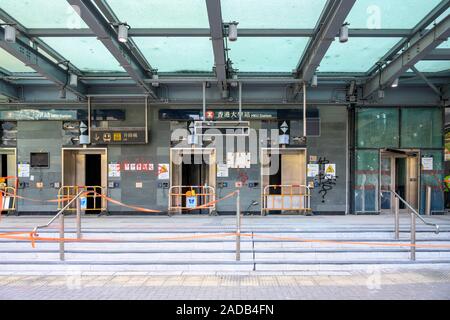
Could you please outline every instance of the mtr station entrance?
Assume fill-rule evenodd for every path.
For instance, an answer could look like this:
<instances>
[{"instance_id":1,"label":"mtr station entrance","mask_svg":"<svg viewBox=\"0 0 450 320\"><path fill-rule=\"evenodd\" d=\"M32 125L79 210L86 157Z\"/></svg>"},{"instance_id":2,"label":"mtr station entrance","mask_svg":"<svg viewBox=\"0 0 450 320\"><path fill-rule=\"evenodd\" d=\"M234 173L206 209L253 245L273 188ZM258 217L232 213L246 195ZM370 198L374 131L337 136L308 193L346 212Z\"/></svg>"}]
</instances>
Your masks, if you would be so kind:
<instances>
[{"instance_id":1,"label":"mtr station entrance","mask_svg":"<svg viewBox=\"0 0 450 320\"><path fill-rule=\"evenodd\" d=\"M215 212L215 202L216 179L216 149L212 148L170 148L170 174L169 211L180 213L203 213L207 212L211 214ZM201 206L204 208L196 209L192 209Z\"/></svg>"},{"instance_id":2,"label":"mtr station entrance","mask_svg":"<svg viewBox=\"0 0 450 320\"><path fill-rule=\"evenodd\" d=\"M309 213L310 209L310 188L306 183L306 156L307 150L303 148L263 148L261 151L261 158L262 204L262 214L277 213Z\"/></svg>"},{"instance_id":3,"label":"mtr station entrance","mask_svg":"<svg viewBox=\"0 0 450 320\"><path fill-rule=\"evenodd\" d=\"M107 148L70 148L62 150L62 162L63 166L62 175L62 185L59 197L74 196L80 191L84 189L84 191L89 192L85 197L85 203L82 208L88 213L99 213L106 208L106 200L99 195L106 195L107 177Z\"/></svg>"},{"instance_id":4,"label":"mtr station entrance","mask_svg":"<svg viewBox=\"0 0 450 320\"><path fill-rule=\"evenodd\" d=\"M420 152L416 150L385 149L380 152L380 178L381 184L380 201L382 213L392 212L394 204L394 193L390 192L392 190L407 202L415 209L418 210L419 206L420 169ZM400 212L407 211L406 205L400 200L399 205Z\"/></svg>"}]
</instances>

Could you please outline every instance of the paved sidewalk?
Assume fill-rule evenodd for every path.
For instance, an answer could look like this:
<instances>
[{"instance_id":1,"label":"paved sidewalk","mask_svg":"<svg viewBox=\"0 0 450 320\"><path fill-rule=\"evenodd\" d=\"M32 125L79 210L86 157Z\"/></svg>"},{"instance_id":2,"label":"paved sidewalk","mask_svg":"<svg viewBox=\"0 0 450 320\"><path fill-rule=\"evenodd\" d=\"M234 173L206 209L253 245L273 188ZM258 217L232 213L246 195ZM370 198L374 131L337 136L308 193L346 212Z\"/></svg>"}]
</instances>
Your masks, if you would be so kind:
<instances>
[{"instance_id":1,"label":"paved sidewalk","mask_svg":"<svg viewBox=\"0 0 450 320\"><path fill-rule=\"evenodd\" d=\"M337 272L259 273L254 272L237 274L217 273L206 274L186 273L81 273L73 269L67 270L66 274L0 274L0 299L156 299L187 299L191 300L204 299L253 299L260 300L283 299L431 299L450 299L450 270L445 269L397 270L383 271L371 268L365 271Z\"/></svg>"}]
</instances>

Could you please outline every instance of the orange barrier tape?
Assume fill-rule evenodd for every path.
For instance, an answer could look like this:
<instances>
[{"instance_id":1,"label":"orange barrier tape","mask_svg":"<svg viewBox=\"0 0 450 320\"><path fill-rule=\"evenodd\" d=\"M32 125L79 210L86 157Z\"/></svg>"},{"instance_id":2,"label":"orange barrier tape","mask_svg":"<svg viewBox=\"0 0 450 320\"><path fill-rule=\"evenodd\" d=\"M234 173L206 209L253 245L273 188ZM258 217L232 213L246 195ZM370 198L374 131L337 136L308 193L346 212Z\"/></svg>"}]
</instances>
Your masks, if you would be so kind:
<instances>
[{"instance_id":1,"label":"orange barrier tape","mask_svg":"<svg viewBox=\"0 0 450 320\"><path fill-rule=\"evenodd\" d=\"M63 201L68 201L72 199L74 197L69 197L65 198L57 199L44 200L36 199L20 196L16 194L14 194L8 193L2 190L0 190L0 194L1 193L5 196L15 197L19 199L36 202L48 202L53 203Z\"/></svg>"},{"instance_id":2,"label":"orange barrier tape","mask_svg":"<svg viewBox=\"0 0 450 320\"><path fill-rule=\"evenodd\" d=\"M149 209L132 205L128 205L121 202L108 197L102 194L100 194L94 191L89 191L86 193L93 193L105 199L109 202L125 207L136 210L137 211L151 213L160 213L161 211L159 210Z\"/></svg>"},{"instance_id":3,"label":"orange barrier tape","mask_svg":"<svg viewBox=\"0 0 450 320\"><path fill-rule=\"evenodd\" d=\"M361 246L405 247L449 249L450 245L418 244L399 243L377 242L356 242L332 240L310 239L305 239L293 237L281 237L266 235L244 233L240 233L240 237L263 238L275 240L293 241L309 243L330 244L341 244ZM74 243L78 242L91 243L104 243L119 242L120 239L83 238L83 239L51 237L40 237L39 235L32 232L10 232L6 233L0 234L0 238L24 241L30 241L34 249L36 241L55 242L67 242ZM222 238L233 236L237 236L237 233L218 233L216 234L211 234L187 236L153 238L143 239L139 240L167 241L176 240L185 240L211 238ZM21 235L28 235L26 236L19 236Z\"/></svg>"}]
</instances>

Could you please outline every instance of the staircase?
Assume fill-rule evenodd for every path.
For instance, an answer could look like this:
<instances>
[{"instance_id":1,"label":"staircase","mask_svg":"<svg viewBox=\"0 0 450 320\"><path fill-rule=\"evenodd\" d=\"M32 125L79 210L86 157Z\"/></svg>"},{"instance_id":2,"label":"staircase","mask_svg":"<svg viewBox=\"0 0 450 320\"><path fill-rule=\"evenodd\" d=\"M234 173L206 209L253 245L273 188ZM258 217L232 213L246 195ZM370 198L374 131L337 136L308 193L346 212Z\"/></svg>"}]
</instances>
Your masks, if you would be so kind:
<instances>
[{"instance_id":1,"label":"staircase","mask_svg":"<svg viewBox=\"0 0 450 320\"><path fill-rule=\"evenodd\" d=\"M344 270L367 267L374 265L386 267L437 265L450 264L450 219L441 224L441 232L437 236L432 228L417 225L417 245L447 246L444 248L417 248L416 261L409 260L409 225L402 225L399 241L394 240L393 227L384 223L367 225L357 223L337 226L317 224L301 225L278 224L276 219L271 221L271 217L255 217L244 219L241 231L241 261L235 261L235 252L236 244L234 235L224 236L223 233L236 231L232 225L226 226L210 225L206 224L184 229L176 227L135 228L128 226L119 231L115 228L83 227L83 239L109 239L109 242L69 242L65 244L65 261L59 261L59 242L36 242L36 248L32 248L30 242L8 239L0 239L0 271L62 271L69 270L92 271L201 271L213 272L220 271L291 271ZM40 237L59 237L56 228L39 231ZM66 238L75 238L75 228L66 228ZM13 228L2 228L1 232L28 230ZM378 243L403 244L407 246L383 246ZM300 242L295 239L308 239L312 241ZM333 242L315 242L318 240L328 240ZM363 242L368 243L363 245L350 243ZM358 217L352 217L353 221L357 221Z\"/></svg>"}]
</instances>

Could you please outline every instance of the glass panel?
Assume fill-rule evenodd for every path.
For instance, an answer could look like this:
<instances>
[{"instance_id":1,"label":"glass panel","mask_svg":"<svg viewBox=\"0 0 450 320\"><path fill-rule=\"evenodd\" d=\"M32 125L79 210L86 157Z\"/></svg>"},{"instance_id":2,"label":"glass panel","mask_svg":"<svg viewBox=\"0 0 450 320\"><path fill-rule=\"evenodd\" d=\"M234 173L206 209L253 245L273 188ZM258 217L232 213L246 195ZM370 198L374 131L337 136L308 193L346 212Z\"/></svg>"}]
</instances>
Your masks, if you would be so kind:
<instances>
[{"instance_id":1,"label":"glass panel","mask_svg":"<svg viewBox=\"0 0 450 320\"><path fill-rule=\"evenodd\" d=\"M143 38L135 37L134 41L153 68L157 68L161 72L176 72L203 71L212 72L214 61L211 41L209 38L191 37L155 37Z\"/></svg>"},{"instance_id":2,"label":"glass panel","mask_svg":"<svg viewBox=\"0 0 450 320\"><path fill-rule=\"evenodd\" d=\"M56 51L78 68L83 71L96 72L108 72L123 71L123 69L101 42L95 38L82 37L58 38L45 37L41 39L44 41Z\"/></svg>"},{"instance_id":3,"label":"glass panel","mask_svg":"<svg viewBox=\"0 0 450 320\"><path fill-rule=\"evenodd\" d=\"M4 10L21 24L28 28L68 28L72 29L79 28L87 28L87 26L69 3L65 0L24 0L20 1L16 0L0 0L0 7Z\"/></svg>"},{"instance_id":4,"label":"glass panel","mask_svg":"<svg viewBox=\"0 0 450 320\"><path fill-rule=\"evenodd\" d=\"M443 144L442 141L442 110L439 108L405 108L401 110L401 148L441 148Z\"/></svg>"},{"instance_id":5,"label":"glass panel","mask_svg":"<svg viewBox=\"0 0 450 320\"><path fill-rule=\"evenodd\" d=\"M439 4L440 0L407 0L357 0L346 21L350 23L350 28L367 28L371 29L392 28L402 28L411 29L416 25L435 7Z\"/></svg>"},{"instance_id":6,"label":"glass panel","mask_svg":"<svg viewBox=\"0 0 450 320\"><path fill-rule=\"evenodd\" d=\"M33 72L35 71L31 68L26 66L26 65L16 58L3 49L0 48L0 68L2 68L10 72Z\"/></svg>"},{"instance_id":7,"label":"glass panel","mask_svg":"<svg viewBox=\"0 0 450 320\"><path fill-rule=\"evenodd\" d=\"M238 27L243 28L314 28L326 3L326 0L263 0L221 0L223 21L228 22L235 21L239 22Z\"/></svg>"},{"instance_id":8,"label":"glass panel","mask_svg":"<svg viewBox=\"0 0 450 320\"><path fill-rule=\"evenodd\" d=\"M319 71L322 72L366 72L374 65L397 43L402 39L400 38L350 38L348 42L344 43L340 43L338 40L334 41L320 64Z\"/></svg>"},{"instance_id":9,"label":"glass panel","mask_svg":"<svg viewBox=\"0 0 450 320\"><path fill-rule=\"evenodd\" d=\"M295 68L308 42L309 38L299 38L285 37L279 38L271 37L257 38L240 38L234 42L227 42L230 49L228 54L233 63L233 67L238 69L242 72L290 72Z\"/></svg>"},{"instance_id":10,"label":"glass panel","mask_svg":"<svg viewBox=\"0 0 450 320\"><path fill-rule=\"evenodd\" d=\"M388 108L384 109L374 108L369 108L365 109L361 109L357 110L356 130L357 138L357 146L361 148L398 148L399 142L399 110L395 108Z\"/></svg>"},{"instance_id":11,"label":"glass panel","mask_svg":"<svg viewBox=\"0 0 450 320\"><path fill-rule=\"evenodd\" d=\"M444 176L444 171L443 154L442 150L430 151L422 151L422 157L433 157L433 170L421 170L421 184L420 193L421 199L420 212L421 214L425 213L426 199L426 191L428 186L432 187L431 188L431 211L440 212L444 212L444 186L443 182Z\"/></svg>"},{"instance_id":12,"label":"glass panel","mask_svg":"<svg viewBox=\"0 0 450 320\"><path fill-rule=\"evenodd\" d=\"M415 66L419 71L424 72L439 72L443 71L450 70L450 62L448 61L437 61L427 60L425 61L419 61Z\"/></svg>"},{"instance_id":13,"label":"glass panel","mask_svg":"<svg viewBox=\"0 0 450 320\"><path fill-rule=\"evenodd\" d=\"M125 0L108 0L107 2L121 21L125 21L133 27L138 28L150 27L153 28L208 28L209 24L205 0Z\"/></svg>"},{"instance_id":14,"label":"glass panel","mask_svg":"<svg viewBox=\"0 0 450 320\"><path fill-rule=\"evenodd\" d=\"M379 207L378 204L379 199L378 195L379 181L379 150L357 150L356 155L356 165L355 204L355 210L358 212L377 212Z\"/></svg>"}]
</instances>

